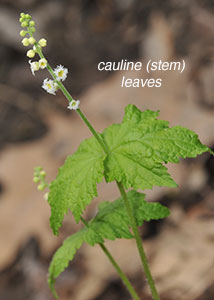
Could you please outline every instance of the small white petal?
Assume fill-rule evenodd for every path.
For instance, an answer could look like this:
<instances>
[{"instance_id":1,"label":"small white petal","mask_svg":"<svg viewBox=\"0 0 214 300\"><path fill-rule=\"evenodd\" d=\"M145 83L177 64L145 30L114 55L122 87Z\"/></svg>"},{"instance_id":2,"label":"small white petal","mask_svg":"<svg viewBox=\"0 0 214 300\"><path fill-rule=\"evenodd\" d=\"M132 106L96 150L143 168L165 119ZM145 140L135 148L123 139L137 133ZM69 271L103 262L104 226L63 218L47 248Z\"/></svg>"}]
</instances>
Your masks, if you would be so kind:
<instances>
[{"instance_id":1,"label":"small white petal","mask_svg":"<svg viewBox=\"0 0 214 300\"><path fill-rule=\"evenodd\" d=\"M56 79L59 81L64 81L67 77L68 71L69 70L61 65L60 65L58 66L54 69L54 74L56 75Z\"/></svg>"},{"instance_id":2,"label":"small white petal","mask_svg":"<svg viewBox=\"0 0 214 300\"><path fill-rule=\"evenodd\" d=\"M43 58L39 60L39 66L41 69L45 69L47 65L47 60L44 58Z\"/></svg>"},{"instance_id":3,"label":"small white petal","mask_svg":"<svg viewBox=\"0 0 214 300\"><path fill-rule=\"evenodd\" d=\"M38 71L39 69L39 63L37 61L33 62L32 63L30 59L28 62L29 62L32 74L35 76L35 71Z\"/></svg>"},{"instance_id":4,"label":"small white petal","mask_svg":"<svg viewBox=\"0 0 214 300\"><path fill-rule=\"evenodd\" d=\"M75 110L78 109L80 102L79 100L72 100L72 101L68 103L70 104L66 107L71 110Z\"/></svg>"},{"instance_id":5,"label":"small white petal","mask_svg":"<svg viewBox=\"0 0 214 300\"><path fill-rule=\"evenodd\" d=\"M35 76L34 69L33 69L31 60L28 61L28 62L30 65L31 71L33 75L34 76Z\"/></svg>"},{"instance_id":6,"label":"small white petal","mask_svg":"<svg viewBox=\"0 0 214 300\"><path fill-rule=\"evenodd\" d=\"M43 82L42 88L44 89L49 93L55 95L56 93L56 89L57 91L55 84L53 80L46 78Z\"/></svg>"}]
</instances>

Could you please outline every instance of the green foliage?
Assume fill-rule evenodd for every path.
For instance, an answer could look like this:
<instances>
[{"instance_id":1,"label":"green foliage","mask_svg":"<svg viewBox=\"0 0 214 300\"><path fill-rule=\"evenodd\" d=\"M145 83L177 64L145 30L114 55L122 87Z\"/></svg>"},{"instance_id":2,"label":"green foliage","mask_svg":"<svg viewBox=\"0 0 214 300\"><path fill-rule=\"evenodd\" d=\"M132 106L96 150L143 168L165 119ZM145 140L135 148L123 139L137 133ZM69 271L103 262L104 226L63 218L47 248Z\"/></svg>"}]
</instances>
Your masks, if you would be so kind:
<instances>
[{"instance_id":1,"label":"green foliage","mask_svg":"<svg viewBox=\"0 0 214 300\"><path fill-rule=\"evenodd\" d=\"M131 227L129 218L123 202L123 198L119 198L113 202L104 202L100 203L98 212L94 219L88 223L88 227L86 227L65 240L63 244L56 252L52 260L49 270L49 285L55 296L54 284L55 280L59 275L68 265L73 258L76 252L81 246L85 242L92 246L97 243L103 243L105 239L113 240L117 238L124 238L129 239L133 237L129 229ZM130 203L138 226L142 225L143 221L157 220L158 219L164 218L169 215L169 209L163 206L159 203L149 203L144 200L145 195L134 191L130 191L126 194Z\"/></svg>"},{"instance_id":2,"label":"green foliage","mask_svg":"<svg viewBox=\"0 0 214 300\"><path fill-rule=\"evenodd\" d=\"M68 157L64 165L59 171L57 178L51 183L50 192L48 199L51 207L51 214L50 223L54 233L57 234L66 213L71 210L75 218L76 222L78 222L82 213L86 207L97 194L96 184L101 181L104 173L107 183L116 180L122 183L126 189L131 187L136 190L139 189L150 189L154 186L161 186L176 187L177 185L168 173L164 163L172 162L177 163L179 158L194 157L197 155L209 150L209 148L202 144L194 132L180 126L169 128L168 121L158 120L158 112L148 110L141 112L135 105L127 105L124 117L121 124L114 124L105 129L101 136L109 151L106 155L97 140L93 137L82 142L79 148L73 155Z\"/></svg>"},{"instance_id":3,"label":"green foliage","mask_svg":"<svg viewBox=\"0 0 214 300\"><path fill-rule=\"evenodd\" d=\"M127 105L124 118L122 124L114 124L106 129L103 134L103 138L109 149L109 153L106 158L104 163L105 167L105 176L107 183L116 180L124 184L125 188L133 187L135 189L150 189L154 186L163 186L174 187L177 185L168 173L166 168L163 163L173 162L177 163L179 158L194 157L197 155L209 150L209 148L201 144L196 134L189 130L180 126L169 128L168 122L157 119L158 113L148 110L141 112L135 105Z\"/></svg>"},{"instance_id":4,"label":"green foliage","mask_svg":"<svg viewBox=\"0 0 214 300\"><path fill-rule=\"evenodd\" d=\"M85 208L96 195L97 197L97 192L96 183L101 182L103 175L104 168L103 163L105 155L102 149L94 137L84 140L80 145L78 149L72 156L68 156L64 165L59 170L58 177L50 184L50 192L48 197L48 201L51 207L51 214L50 223L54 233L57 234L59 228L62 224L62 220L69 209L71 210L77 223L79 220L81 215Z\"/></svg>"},{"instance_id":5,"label":"green foliage","mask_svg":"<svg viewBox=\"0 0 214 300\"><path fill-rule=\"evenodd\" d=\"M186 128L180 126L176 126L169 128L167 121L161 120L156 119L159 113L148 110L142 112L134 105L128 105L125 110L125 115L122 123L129 123L136 124L142 130L143 136L141 141L153 149L153 154L156 158L156 154L164 163L171 162L178 163L180 158L184 158L188 157L192 158L207 151L212 152L209 148L201 143L196 133Z\"/></svg>"},{"instance_id":6,"label":"green foliage","mask_svg":"<svg viewBox=\"0 0 214 300\"><path fill-rule=\"evenodd\" d=\"M73 258L77 250L81 247L84 240L85 230L83 229L76 233L71 236L65 240L64 240L63 244L55 253L50 266L49 269L49 276L48 280L49 286L54 296L57 298L57 295L54 286L55 280L66 267L68 267L69 261L71 261Z\"/></svg>"},{"instance_id":7,"label":"green foliage","mask_svg":"<svg viewBox=\"0 0 214 300\"><path fill-rule=\"evenodd\" d=\"M201 144L196 134L188 129L178 126L170 128L168 122L157 119L159 113L148 110L141 112L135 105L127 105L122 123L109 126L100 136L103 140L108 150L106 154L94 137L83 141L78 149L73 155L68 157L64 165L59 171L57 178L50 184L50 193L48 198L51 208L51 216L50 221L53 232L57 234L65 214L71 209L77 223L80 219L81 215L85 208L97 194L96 184L101 181L104 174L107 182L115 180L122 183L126 189L131 187L135 189L151 189L154 185L161 186L175 187L177 185L168 173L164 163L172 162L177 163L179 158L194 157L210 149ZM99 210L96 216L81 230L65 240L63 244L55 253L49 269L49 284L55 296L54 283L58 276L68 265L81 245L85 242L92 246L98 243L103 243L105 239L113 240L117 238L124 238L129 239L133 237L130 231L131 225L122 197L112 202L102 202L99 206ZM163 218L169 215L169 209L158 203L149 203L144 200L144 195L132 190L127 193L128 200L131 206L137 226L141 226L144 221Z\"/></svg>"},{"instance_id":8,"label":"green foliage","mask_svg":"<svg viewBox=\"0 0 214 300\"><path fill-rule=\"evenodd\" d=\"M177 185L168 173L165 165L169 162L178 163L180 158L194 157L206 151L211 151L199 141L198 136L192 131L180 126L170 128L167 121L157 120L158 112L147 110L142 112L134 105L127 105L122 124L114 124L105 129L103 133L99 135L78 107L79 101L75 101L62 83L62 76L56 76L56 70L52 69L45 58L42 49L48 42L44 39L39 39L38 44L33 36L35 23L29 14L21 13L20 18L21 27L26 27L26 30L21 30L22 44L25 46L34 45L35 49L27 50L27 56L33 58L37 52L41 60L46 61L45 66L53 78L49 80L54 86L53 91L48 91L54 95L57 89L61 90L69 102L68 108L75 109L95 137L83 141L76 152L67 158L64 165L60 169L56 178L50 185L45 181L46 174L40 166L36 168L34 174L34 182L39 184L38 189L43 190L49 187L50 191L48 198L51 210L50 224L54 234L58 234L65 214L71 211L77 223L81 220L86 226L65 240L60 248L56 252L49 267L49 285L55 297L57 296L54 286L55 280L73 259L77 251L85 242L92 246L99 244L118 272L130 293L136 299L140 299L127 279L103 245L105 239L112 240L119 238L131 239L133 236L130 227L134 233L140 255L151 290L154 299L159 299L140 242L140 237L136 227L142 225L144 221L157 220L169 216L169 209L158 203L149 203L144 200L145 195L137 192L136 190L150 189L154 186L176 187ZM86 207L97 194L97 183L101 182L103 177L109 182L116 181L121 193L125 199L119 198L113 202L104 202L100 204L97 214L88 224L81 216ZM30 63L32 73L40 68L33 65L40 62ZM128 192L126 200L124 187L135 189Z\"/></svg>"},{"instance_id":9,"label":"green foliage","mask_svg":"<svg viewBox=\"0 0 214 300\"><path fill-rule=\"evenodd\" d=\"M103 238L104 239L114 240L116 238L128 238L128 239L133 237L129 230L131 224L122 198L121 197L116 200L112 202L105 201L100 203L99 207L99 211L95 218L89 223L89 228L91 229L103 239L98 242L104 242ZM145 195L132 190L127 193L127 196L130 203L138 226L142 225L143 221L157 220L158 219L164 218L169 215L169 209L159 203L149 203L144 200ZM92 239L95 237L88 235L85 240L88 243L93 246L97 241Z\"/></svg>"}]
</instances>

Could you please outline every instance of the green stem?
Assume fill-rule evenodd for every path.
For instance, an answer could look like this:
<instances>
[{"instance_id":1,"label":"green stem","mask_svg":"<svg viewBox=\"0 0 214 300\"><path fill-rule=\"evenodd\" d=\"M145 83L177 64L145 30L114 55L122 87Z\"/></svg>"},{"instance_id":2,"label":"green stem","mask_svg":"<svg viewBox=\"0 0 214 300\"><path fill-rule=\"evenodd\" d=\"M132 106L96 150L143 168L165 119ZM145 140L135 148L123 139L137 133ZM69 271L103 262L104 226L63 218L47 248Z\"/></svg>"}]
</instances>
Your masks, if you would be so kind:
<instances>
[{"instance_id":1,"label":"green stem","mask_svg":"<svg viewBox=\"0 0 214 300\"><path fill-rule=\"evenodd\" d=\"M107 147L104 143L102 139L97 133L96 131L88 120L80 109L78 109L76 110L78 114L79 114L81 118L87 126L91 132L97 140L103 149L106 154L108 153L108 151Z\"/></svg>"},{"instance_id":2,"label":"green stem","mask_svg":"<svg viewBox=\"0 0 214 300\"><path fill-rule=\"evenodd\" d=\"M132 228L136 242L140 256L144 271L147 278L150 289L154 300L160 300L158 293L156 289L154 281L151 274L147 259L138 230L136 222L130 205L124 188L121 182L117 182L117 185L120 191L122 197L127 211L127 213L131 222ZM107 147L104 143L91 124L87 119L83 113L82 113L79 108L77 111L83 120L97 140L100 144L106 154L110 153Z\"/></svg>"},{"instance_id":3,"label":"green stem","mask_svg":"<svg viewBox=\"0 0 214 300\"><path fill-rule=\"evenodd\" d=\"M124 188L121 182L116 182L121 194L122 198L123 198L127 213L131 222L131 225L134 235L138 249L145 274L147 278L150 289L154 300L160 300L158 293L156 289L154 281L151 274L147 259L142 243L141 237L140 237L136 222L134 216L132 212L132 209L129 202ZM79 112L78 112L83 120L86 124L92 133L97 139L98 141L101 145L106 154L108 154L108 149L101 139L100 143L100 138L97 134L97 133L90 123L81 111L79 109Z\"/></svg>"},{"instance_id":4,"label":"green stem","mask_svg":"<svg viewBox=\"0 0 214 300\"><path fill-rule=\"evenodd\" d=\"M121 269L114 259L109 251L103 243L99 243L99 245L100 247L108 258L111 263L116 270L121 279L126 287L133 298L135 300L140 300L140 299L133 287L129 280L125 274ZM81 220L86 227L89 227L87 221L82 217L80 217Z\"/></svg>"},{"instance_id":5,"label":"green stem","mask_svg":"<svg viewBox=\"0 0 214 300\"><path fill-rule=\"evenodd\" d=\"M108 153L108 151L107 147L96 131L83 113L80 109L77 109L76 111L87 126L91 132L97 140L103 149L105 153ZM67 98L68 102L70 102L74 100L73 98L61 81L56 80L56 77L52 68L49 64L48 62L47 64L47 69L55 81L56 82L66 98ZM40 58L42 58L46 59L42 51L37 42L35 42L35 46L38 54ZM29 35L33 37L32 33L29 30Z\"/></svg>"},{"instance_id":6,"label":"green stem","mask_svg":"<svg viewBox=\"0 0 214 300\"><path fill-rule=\"evenodd\" d=\"M152 277L144 250L142 245L142 241L140 237L133 213L123 186L121 182L117 182L117 185L123 198L126 209L132 225L132 228L135 238L142 263L151 291L154 300L160 300ZM87 126L98 142L106 154L110 154L107 146L83 113L79 108L76 111ZM133 289L130 283L125 275L116 263L111 255L103 244L100 244L100 246L107 256L117 271L123 281L132 295ZM53 78L57 83L59 87L69 102L73 101L73 98L65 87L62 82L56 80L56 77L52 68L48 63L47 68L49 72ZM39 47L38 43L35 43L36 48L40 58L45 58L40 47ZM133 298L139 300L139 298L134 290ZM31 31L29 29L29 36L33 36ZM132 289L132 294L130 290L130 289ZM83 220L83 223L86 225Z\"/></svg>"},{"instance_id":7,"label":"green stem","mask_svg":"<svg viewBox=\"0 0 214 300\"><path fill-rule=\"evenodd\" d=\"M150 289L154 300L160 300L158 293L156 289L154 281L151 274L146 255L143 247L142 242L134 216L132 210L131 206L127 197L127 195L123 186L121 182L117 182L117 185L120 191L122 197L124 201L125 206L130 220L131 221L131 225L135 238L138 249L145 274L147 278Z\"/></svg>"},{"instance_id":8,"label":"green stem","mask_svg":"<svg viewBox=\"0 0 214 300\"><path fill-rule=\"evenodd\" d=\"M130 282L126 276L120 268L108 250L104 245L105 244L99 244L99 245L103 251L109 259L112 264L116 270L118 274L122 280L124 284L133 298L135 300L140 300L136 292L132 286Z\"/></svg>"},{"instance_id":9,"label":"green stem","mask_svg":"<svg viewBox=\"0 0 214 300\"><path fill-rule=\"evenodd\" d=\"M140 256L144 271L148 281L149 286L154 300L160 300L158 293L156 289L154 281L151 274L147 259L142 243L134 216L130 205L124 188L121 182L117 182L117 185L120 191L122 198L123 198L127 213L131 222L132 228L136 242ZM106 154L108 154L108 149L104 143L97 134L97 133L90 123L80 110L78 112L83 120L86 124L92 133L98 141Z\"/></svg>"}]
</instances>

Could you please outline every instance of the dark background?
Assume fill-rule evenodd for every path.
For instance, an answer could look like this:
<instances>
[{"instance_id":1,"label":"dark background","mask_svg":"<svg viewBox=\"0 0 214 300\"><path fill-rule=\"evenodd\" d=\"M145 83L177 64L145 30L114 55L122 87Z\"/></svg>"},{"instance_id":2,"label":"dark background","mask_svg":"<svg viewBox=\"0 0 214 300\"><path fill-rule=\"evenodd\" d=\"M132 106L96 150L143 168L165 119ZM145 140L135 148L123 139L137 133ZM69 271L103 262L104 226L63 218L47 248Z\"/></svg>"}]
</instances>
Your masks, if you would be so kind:
<instances>
[{"instance_id":1,"label":"dark background","mask_svg":"<svg viewBox=\"0 0 214 300\"><path fill-rule=\"evenodd\" d=\"M214 110L213 90L214 70L213 50L214 44L213 1L139 0L59 1L15 0L0 0L0 7L0 218L0 298L6 300L34 300L53 299L47 285L47 272L49 263L54 252L64 238L77 229L70 213L66 218L59 237L54 237L49 227L49 207L32 182L33 166L42 165L48 174L48 180L54 179L57 173L57 168L63 164L66 155L74 152L81 141L90 134L76 114L66 109L67 103L59 91L56 96L48 95L41 87L43 79L49 75L44 71L39 71L34 78L30 71L25 47L21 45L19 14L23 11L31 14L36 23L36 39L43 37L48 40L48 46L43 50L53 68L60 63L69 69L69 75L65 84L75 99L81 99L81 107L99 131L113 122L120 122L126 104L131 103L142 109L160 109L160 117L169 121L173 125L185 126L197 132L202 142L211 147L214 145L213 124ZM188 159L175 166L169 166L172 176L179 184L179 189L155 189L148 193L148 201L161 201L172 209L171 216L165 221L146 223L141 230L152 269L162 300L210 300L214 298L213 247L214 238L213 205L214 198L213 185L214 164L213 159L209 154L204 154L195 159ZM130 299L106 258L97 247L83 246L68 269L57 280L56 287L61 299L86 300ZM173 61L185 60L186 68L183 74L170 71L155 72L151 76L163 78L162 88L120 88L122 76L133 78L149 78L145 72L99 72L96 65L101 61L119 61L123 59L146 62L150 58L154 60ZM106 242L109 248L129 277L143 299L151 299L148 292L145 279L140 269L140 263L133 241ZM89 219L96 211L96 205L101 200L113 200L118 194L113 183L110 187L102 183L99 187L99 199L94 200L84 216Z\"/></svg>"}]
</instances>

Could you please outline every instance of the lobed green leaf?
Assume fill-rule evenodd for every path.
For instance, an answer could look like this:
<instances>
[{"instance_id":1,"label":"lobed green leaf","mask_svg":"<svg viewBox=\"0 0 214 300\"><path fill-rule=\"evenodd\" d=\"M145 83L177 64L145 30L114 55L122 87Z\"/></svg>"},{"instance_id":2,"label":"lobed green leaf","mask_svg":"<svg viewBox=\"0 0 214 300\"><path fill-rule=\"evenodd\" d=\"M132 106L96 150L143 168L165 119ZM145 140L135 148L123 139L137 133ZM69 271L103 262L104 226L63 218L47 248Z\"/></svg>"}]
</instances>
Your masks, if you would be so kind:
<instances>
[{"instance_id":1,"label":"lobed green leaf","mask_svg":"<svg viewBox=\"0 0 214 300\"><path fill-rule=\"evenodd\" d=\"M177 163L179 158L194 157L204 152L209 151L209 148L200 142L197 135L191 130L178 126L170 128L168 122L157 119L158 113L150 110L142 112L134 105L128 105L125 110L125 115L121 124L115 124L105 129L102 136L109 149L109 153L104 161L106 182L110 182L116 180L122 182L126 189L132 187L135 189L150 189L154 186L162 186L175 187L176 183L167 172L167 168L162 164L172 162Z\"/></svg>"},{"instance_id":2,"label":"lobed green leaf","mask_svg":"<svg viewBox=\"0 0 214 300\"><path fill-rule=\"evenodd\" d=\"M153 154L158 156L163 162L172 162L176 163L179 162L179 158L194 157L208 151L212 154L212 152L207 146L202 144L199 139L196 133L186 128L179 126L175 126L169 129L169 123L166 121L157 119L159 113L153 111L147 110L142 112L134 105L128 105L125 109L125 113L123 123L128 123L130 127L131 123L132 124L140 128L140 130L143 134L140 141L143 141L147 147L149 147L153 150Z\"/></svg>"},{"instance_id":3,"label":"lobed green leaf","mask_svg":"<svg viewBox=\"0 0 214 300\"><path fill-rule=\"evenodd\" d=\"M70 209L75 217L76 222L79 222L80 216L86 207L97 194L97 188L96 184L102 181L104 168L103 162L105 158L105 155L102 149L94 137L91 138L84 140L80 145L77 151L66 159L65 164L60 168L56 179L50 184L50 192L48 197L48 201L51 207L51 211L50 224L54 234L57 234L63 220L65 214L67 214Z\"/></svg>"},{"instance_id":4,"label":"lobed green leaf","mask_svg":"<svg viewBox=\"0 0 214 300\"><path fill-rule=\"evenodd\" d=\"M104 173L107 183L116 180L123 183L126 189L131 187L135 189L152 189L153 186L161 186L176 187L177 185L168 173L164 163L172 162L177 163L179 158L194 157L210 149L199 141L197 134L190 130L179 126L169 128L169 122L157 119L159 113L150 110L140 111L135 105L128 105L125 110L125 114L121 124L114 124L105 129L101 136L110 152L106 155L94 137L83 141L78 149L73 155L68 157L63 167L60 168L57 178L51 183L50 192L48 199L51 207L51 214L50 223L54 233L57 234L66 213L71 210L75 218L76 222L78 222L82 213L86 207L97 194L97 189L96 184L101 181Z\"/></svg>"},{"instance_id":5,"label":"lobed green leaf","mask_svg":"<svg viewBox=\"0 0 214 300\"><path fill-rule=\"evenodd\" d=\"M107 183L116 180L123 183L126 189L132 187L135 189L150 189L154 186L161 186L176 187L177 185L168 173L166 167L162 165L162 163L158 157L155 157L155 153L151 147L149 147L142 141L143 135L142 131L135 125L131 125L128 123L124 123L120 124L114 124L106 129L103 134L103 137L110 150L110 154L106 158L104 163L105 169L105 176Z\"/></svg>"},{"instance_id":6,"label":"lobed green leaf","mask_svg":"<svg viewBox=\"0 0 214 300\"><path fill-rule=\"evenodd\" d=\"M57 294L54 287L55 281L56 278L63 272L66 267L68 267L70 261L72 261L76 252L82 245L84 241L85 231L84 229L83 229L69 237L65 240L64 241L61 247L57 250L52 259L49 269L49 276L48 280L49 286L54 296L57 298Z\"/></svg>"},{"instance_id":7,"label":"lobed green leaf","mask_svg":"<svg viewBox=\"0 0 214 300\"><path fill-rule=\"evenodd\" d=\"M122 198L120 198L112 202L104 202L100 203L98 212L94 219L88 223L88 227L85 227L81 230L65 240L63 244L56 252L52 260L49 270L49 280L48 278L49 286L56 297L56 293L54 287L55 280L59 275L67 267L69 262L73 259L76 252L81 246L85 242L93 246L94 244L103 243L105 239L113 240L117 238L124 238L129 239L133 237L129 229L131 226ZM157 220L158 219L164 218L170 214L169 209L158 203L149 203L144 200L145 195L134 191L130 191L126 194L130 203L138 226L142 225L144 221L148 221L153 219Z\"/></svg>"},{"instance_id":8,"label":"lobed green leaf","mask_svg":"<svg viewBox=\"0 0 214 300\"><path fill-rule=\"evenodd\" d=\"M104 240L105 239L113 240L117 238L124 238L129 239L134 237L129 230L131 226L130 222L122 197L121 197L113 202L104 201L99 204L99 209L98 213L95 217L89 224L89 228ZM167 217L170 213L168 208L164 206L159 203L152 203L145 201L145 194L140 193L132 190L127 193L128 200L131 206L138 226L142 225L144 221L156 220ZM93 246L97 241L90 237L92 236L87 236L85 240L88 243Z\"/></svg>"}]
</instances>

